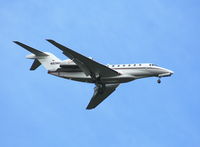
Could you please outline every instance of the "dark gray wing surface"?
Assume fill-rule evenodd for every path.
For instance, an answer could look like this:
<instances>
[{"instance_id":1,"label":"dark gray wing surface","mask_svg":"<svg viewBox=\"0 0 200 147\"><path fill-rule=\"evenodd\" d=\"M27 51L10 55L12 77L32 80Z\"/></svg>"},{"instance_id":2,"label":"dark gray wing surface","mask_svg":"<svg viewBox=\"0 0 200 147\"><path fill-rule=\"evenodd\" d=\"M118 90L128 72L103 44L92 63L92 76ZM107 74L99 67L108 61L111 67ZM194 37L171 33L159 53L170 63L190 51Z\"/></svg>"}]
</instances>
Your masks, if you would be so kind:
<instances>
[{"instance_id":1,"label":"dark gray wing surface","mask_svg":"<svg viewBox=\"0 0 200 147\"><path fill-rule=\"evenodd\" d=\"M49 42L61 50L62 50L64 55L65 55L74 61L87 76L90 75L90 76L97 75L103 77L115 76L120 75L119 73L107 67L106 66L99 63L84 56L64 46L58 43L53 40L46 40Z\"/></svg>"},{"instance_id":2,"label":"dark gray wing surface","mask_svg":"<svg viewBox=\"0 0 200 147\"><path fill-rule=\"evenodd\" d=\"M105 99L113 92L115 91L115 89L120 85L118 84L105 84L103 88L101 86L101 88L97 86L94 88L94 94L88 105L86 109L92 109L96 107L98 105Z\"/></svg>"}]
</instances>

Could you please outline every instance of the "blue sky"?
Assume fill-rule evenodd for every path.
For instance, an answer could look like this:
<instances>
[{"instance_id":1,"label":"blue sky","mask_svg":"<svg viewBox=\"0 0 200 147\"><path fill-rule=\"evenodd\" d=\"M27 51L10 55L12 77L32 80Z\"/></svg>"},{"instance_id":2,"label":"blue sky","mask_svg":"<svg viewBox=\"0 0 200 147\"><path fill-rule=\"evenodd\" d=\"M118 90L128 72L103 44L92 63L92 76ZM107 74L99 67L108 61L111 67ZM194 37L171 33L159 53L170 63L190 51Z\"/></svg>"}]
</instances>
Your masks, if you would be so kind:
<instances>
[{"instance_id":1,"label":"blue sky","mask_svg":"<svg viewBox=\"0 0 200 147\"><path fill-rule=\"evenodd\" d=\"M200 146L200 103L199 84L200 66L199 62L200 44L200 2L196 0L142 0L138 1L128 0L117 0L113 1L103 0L75 0L71 1L67 0L56 1L12 0L0 2L0 43L1 62L0 109L0 146L5 147L15 146L20 147L68 146L72 147L89 146L137 147L183 147ZM33 61L23 58L29 53L13 43L12 40L17 40L43 51L51 52L62 59L66 58L60 51L46 41L49 37L87 56L92 56L96 61L106 64L152 62L176 72L171 78L162 78L162 84L158 85L155 78L143 79L121 85L112 95L94 110L88 112L85 108L93 94L94 85L67 80L48 75L44 68L40 67L35 71L28 71Z\"/></svg>"}]
</instances>

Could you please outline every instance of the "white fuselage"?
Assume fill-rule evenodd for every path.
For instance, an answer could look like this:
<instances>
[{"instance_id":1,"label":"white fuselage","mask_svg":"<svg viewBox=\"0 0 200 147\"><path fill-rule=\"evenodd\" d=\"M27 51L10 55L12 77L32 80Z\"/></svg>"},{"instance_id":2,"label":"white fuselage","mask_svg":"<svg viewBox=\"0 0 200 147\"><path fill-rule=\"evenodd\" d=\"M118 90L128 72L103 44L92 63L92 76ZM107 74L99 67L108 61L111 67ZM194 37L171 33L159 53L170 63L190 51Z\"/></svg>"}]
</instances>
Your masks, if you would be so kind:
<instances>
[{"instance_id":1,"label":"white fuselage","mask_svg":"<svg viewBox=\"0 0 200 147\"><path fill-rule=\"evenodd\" d=\"M121 74L118 76L108 77L104 77L100 75L100 78L101 82L106 83L123 83L131 81L137 79L149 77L157 77L161 78L162 77L171 76L173 73L173 71L160 67L154 64L146 63L144 64L125 64L109 65L105 65L108 67L116 71ZM94 80L90 77L92 76L86 76L84 72L81 71L78 67L78 65L76 69L76 64L72 64L74 65L73 69L71 65L68 66L67 64L63 70L50 71L47 73L64 78L83 82L94 83Z\"/></svg>"}]
</instances>

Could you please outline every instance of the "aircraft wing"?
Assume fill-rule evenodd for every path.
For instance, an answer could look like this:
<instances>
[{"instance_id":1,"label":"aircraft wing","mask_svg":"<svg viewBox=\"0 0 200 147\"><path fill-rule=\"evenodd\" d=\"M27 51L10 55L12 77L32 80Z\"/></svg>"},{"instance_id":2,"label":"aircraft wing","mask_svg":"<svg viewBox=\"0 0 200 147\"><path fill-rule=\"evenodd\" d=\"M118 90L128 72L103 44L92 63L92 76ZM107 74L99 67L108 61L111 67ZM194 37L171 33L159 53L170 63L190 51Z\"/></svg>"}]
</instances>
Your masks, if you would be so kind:
<instances>
[{"instance_id":1,"label":"aircraft wing","mask_svg":"<svg viewBox=\"0 0 200 147\"><path fill-rule=\"evenodd\" d=\"M89 103L86 109L92 109L96 107L98 105L104 100L113 92L115 91L115 89L120 85L118 84L105 84L105 87L102 89L100 89L97 85L94 89L94 94Z\"/></svg>"},{"instance_id":2,"label":"aircraft wing","mask_svg":"<svg viewBox=\"0 0 200 147\"><path fill-rule=\"evenodd\" d=\"M88 77L89 74L92 78L98 76L103 77L116 76L121 74L109 68L104 65L103 65L80 54L62 45L58 43L53 40L46 40L49 42L61 50L62 50L64 55L65 55L75 62L80 68Z\"/></svg>"}]
</instances>

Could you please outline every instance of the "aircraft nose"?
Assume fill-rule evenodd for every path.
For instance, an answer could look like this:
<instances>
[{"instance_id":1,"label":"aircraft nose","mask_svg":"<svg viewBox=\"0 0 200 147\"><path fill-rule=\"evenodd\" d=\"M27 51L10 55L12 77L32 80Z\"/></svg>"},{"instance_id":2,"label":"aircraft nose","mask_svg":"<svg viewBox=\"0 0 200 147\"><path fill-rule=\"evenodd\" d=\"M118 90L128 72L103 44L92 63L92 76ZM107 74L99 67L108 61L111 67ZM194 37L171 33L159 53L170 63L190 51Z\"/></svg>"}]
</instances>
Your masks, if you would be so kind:
<instances>
[{"instance_id":1,"label":"aircraft nose","mask_svg":"<svg viewBox=\"0 0 200 147\"><path fill-rule=\"evenodd\" d=\"M175 73L171 70L167 70L168 74L169 72L171 76L172 75Z\"/></svg>"}]
</instances>

